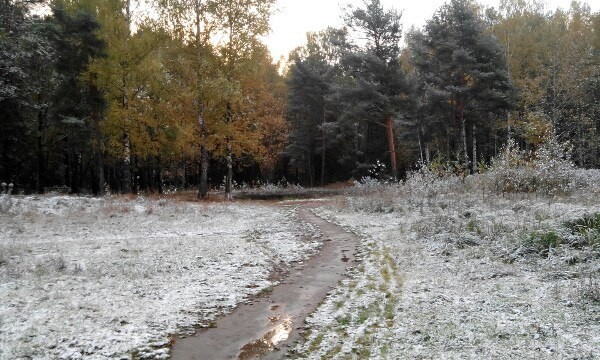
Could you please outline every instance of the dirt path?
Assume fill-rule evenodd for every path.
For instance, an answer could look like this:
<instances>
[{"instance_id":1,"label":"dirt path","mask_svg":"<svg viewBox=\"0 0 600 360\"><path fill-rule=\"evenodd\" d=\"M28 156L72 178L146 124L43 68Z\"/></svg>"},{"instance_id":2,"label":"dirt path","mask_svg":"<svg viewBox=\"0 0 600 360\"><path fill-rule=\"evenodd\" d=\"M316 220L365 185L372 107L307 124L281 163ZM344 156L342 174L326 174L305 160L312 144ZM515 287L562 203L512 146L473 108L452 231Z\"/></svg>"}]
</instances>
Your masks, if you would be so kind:
<instances>
[{"instance_id":1,"label":"dirt path","mask_svg":"<svg viewBox=\"0 0 600 360\"><path fill-rule=\"evenodd\" d=\"M255 300L253 303L239 305L234 312L218 320L215 328L203 329L193 336L176 340L171 355L171 359L278 359L284 356L288 346L299 339L305 318L314 311L330 290L334 288L345 275L347 267L353 266L355 249L359 239L354 234L348 233L338 226L330 223L314 215L309 209L315 205L308 203L301 206L298 213L301 219L319 226L324 238L324 245L318 254L290 269L290 275L277 285L269 295Z\"/></svg>"}]
</instances>

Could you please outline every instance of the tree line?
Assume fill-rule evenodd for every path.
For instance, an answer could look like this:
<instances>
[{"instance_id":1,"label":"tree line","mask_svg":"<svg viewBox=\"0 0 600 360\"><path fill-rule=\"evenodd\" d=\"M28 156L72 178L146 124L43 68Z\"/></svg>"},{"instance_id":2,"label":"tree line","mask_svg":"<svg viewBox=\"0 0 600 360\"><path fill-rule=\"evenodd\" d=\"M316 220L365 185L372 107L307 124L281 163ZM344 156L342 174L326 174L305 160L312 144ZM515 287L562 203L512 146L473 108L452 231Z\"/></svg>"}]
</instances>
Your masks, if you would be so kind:
<instances>
[{"instance_id":1,"label":"tree line","mask_svg":"<svg viewBox=\"0 0 600 360\"><path fill-rule=\"evenodd\" d=\"M574 1L569 10L546 11L541 1L502 0L498 8L485 8L476 2L467 0L451 0L437 10L424 27L402 33L402 13L392 9L384 9L379 0L366 0L362 7L347 7L344 28L308 34L307 43L292 54L287 80L289 89L287 115L291 128L286 153L311 185L367 176L375 176L396 179L420 162L443 164L460 173L475 172L497 154L510 137L527 150L533 150L553 137L571 145L574 162L581 167L600 167L599 71L600 59L599 45L600 23L598 13L592 13L589 6ZM402 37L406 46L400 47Z\"/></svg>"},{"instance_id":2,"label":"tree line","mask_svg":"<svg viewBox=\"0 0 600 360\"><path fill-rule=\"evenodd\" d=\"M470 0L451 0L439 9L423 28L403 32L401 11L383 8L379 0L365 0L361 6L345 8L345 27L307 34L307 43L293 51L282 75L261 40L267 32L275 0L52 0L44 16L35 16L36 0L0 0L0 180L27 192L41 192L60 185L75 193L162 191L164 186L197 188L199 197L206 197L209 187L223 186L228 194L235 183L283 179L311 186L367 176L398 179L418 162L449 162L460 172L474 172L495 156L509 137L530 150L553 137L572 145L574 161L582 167L600 167L599 64L599 16L587 6L574 1L568 11L547 12L538 1L503 0L498 9L486 8Z\"/></svg>"},{"instance_id":3,"label":"tree line","mask_svg":"<svg viewBox=\"0 0 600 360\"><path fill-rule=\"evenodd\" d=\"M232 174L235 169L248 179L273 176L278 166L277 154L281 152L286 136L287 126L284 118L285 84L261 39L269 30L268 23L274 0L157 0L152 2L127 0L53 0L45 17L32 15L32 1L2 0L0 12L0 113L2 128L0 139L0 179L32 192L63 184L75 193L90 190L97 195L108 189L119 192L162 191L165 184L180 188L198 185L200 196L206 196L209 185L232 184Z\"/></svg>"}]
</instances>

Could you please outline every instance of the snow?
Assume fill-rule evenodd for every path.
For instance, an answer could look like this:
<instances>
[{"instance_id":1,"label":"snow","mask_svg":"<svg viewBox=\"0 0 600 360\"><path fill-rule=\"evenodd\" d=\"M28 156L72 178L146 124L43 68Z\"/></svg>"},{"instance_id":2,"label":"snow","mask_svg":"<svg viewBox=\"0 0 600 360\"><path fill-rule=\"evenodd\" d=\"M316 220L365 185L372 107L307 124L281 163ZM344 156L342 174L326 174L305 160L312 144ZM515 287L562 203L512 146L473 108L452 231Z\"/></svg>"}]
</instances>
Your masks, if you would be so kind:
<instances>
[{"instance_id":1,"label":"snow","mask_svg":"<svg viewBox=\"0 0 600 360\"><path fill-rule=\"evenodd\" d=\"M359 235L358 263L306 321L305 341L290 347L295 356L303 358L392 358L520 358L594 358L600 356L600 244L581 242L565 228L565 222L600 212L600 171L577 171L568 193L493 192L485 176L438 178L414 177L402 185L369 184L360 195L312 200L320 216ZM59 196L0 196L0 358L152 358L168 358L171 335L191 332L196 326L210 326L214 319L272 284L268 277L273 270L301 261L317 250L320 244L317 228L299 221L294 203L283 201L277 206L252 203L201 204L142 198L128 199L117 197L98 198ZM535 242L531 235L554 231L566 240L553 248Z\"/></svg>"},{"instance_id":2,"label":"snow","mask_svg":"<svg viewBox=\"0 0 600 360\"><path fill-rule=\"evenodd\" d=\"M291 351L301 358L321 358L344 359L350 358L395 359L432 358L458 359L471 358L527 359L550 358L594 358L600 356L600 303L585 294L594 288L600 294L600 249L598 245L575 248L563 244L542 254L528 252L524 238L533 231L552 229L559 231L565 221L600 212L597 184L563 196L549 196L537 194L496 194L485 192L472 183L482 180L471 177L464 180L455 178L428 183L418 182L397 186L378 186L365 195L348 197L317 210L318 215L360 235L363 240L358 249L363 261L353 270L350 278L342 282L307 321L307 339Z\"/></svg>"},{"instance_id":3,"label":"snow","mask_svg":"<svg viewBox=\"0 0 600 360\"><path fill-rule=\"evenodd\" d=\"M317 229L298 220L294 207L241 204L200 204L138 198L129 200L117 197L98 198L62 196L0 196L0 358L85 358L90 359L142 357L166 358L172 334L192 332L195 326L209 326L218 314L229 311L247 297L273 285L268 276L274 267L302 260L318 248Z\"/></svg>"}]
</instances>

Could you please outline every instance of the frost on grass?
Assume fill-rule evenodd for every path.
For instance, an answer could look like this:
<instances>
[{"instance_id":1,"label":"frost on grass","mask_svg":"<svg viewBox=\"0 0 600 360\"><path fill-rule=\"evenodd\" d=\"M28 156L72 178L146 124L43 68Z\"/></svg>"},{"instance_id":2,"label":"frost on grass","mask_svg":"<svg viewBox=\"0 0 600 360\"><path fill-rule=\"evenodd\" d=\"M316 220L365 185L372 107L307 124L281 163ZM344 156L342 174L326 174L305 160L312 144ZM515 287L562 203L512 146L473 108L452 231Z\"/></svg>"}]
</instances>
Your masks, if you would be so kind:
<instances>
[{"instance_id":1,"label":"frost on grass","mask_svg":"<svg viewBox=\"0 0 600 360\"><path fill-rule=\"evenodd\" d=\"M438 174L422 169L402 185L381 187L365 195L349 197L337 204L319 209L318 214L359 234L364 240L360 247L362 261L354 270L351 277L340 284L308 320L306 340L292 351L300 358L356 359L467 358L533 359L546 358L595 358L600 356L600 205L600 172L566 169L557 182L531 173L519 174L511 179L532 179L542 190L523 187L519 189L495 188L496 175L488 173L464 178Z\"/></svg>"},{"instance_id":2,"label":"frost on grass","mask_svg":"<svg viewBox=\"0 0 600 360\"><path fill-rule=\"evenodd\" d=\"M294 209L290 208L248 205L203 205L173 202L166 200L70 197L13 197L0 200L3 205L0 215L0 358L126 358L133 354L139 357L159 358L167 357L170 334L192 331L195 325L209 326L218 314L228 311L246 297L272 285L268 277L274 266L301 260L320 245L309 236L317 230L298 222Z\"/></svg>"}]
</instances>

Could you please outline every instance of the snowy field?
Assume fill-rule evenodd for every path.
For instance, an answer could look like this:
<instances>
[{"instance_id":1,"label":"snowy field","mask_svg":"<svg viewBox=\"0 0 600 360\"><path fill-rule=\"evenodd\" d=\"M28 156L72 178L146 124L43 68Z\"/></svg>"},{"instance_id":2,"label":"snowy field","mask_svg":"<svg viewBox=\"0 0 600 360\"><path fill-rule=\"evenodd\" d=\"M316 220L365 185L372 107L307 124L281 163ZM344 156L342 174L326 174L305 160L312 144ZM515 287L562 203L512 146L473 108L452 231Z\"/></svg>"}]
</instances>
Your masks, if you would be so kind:
<instances>
[{"instance_id":1,"label":"snowy field","mask_svg":"<svg viewBox=\"0 0 600 360\"><path fill-rule=\"evenodd\" d=\"M230 310L248 296L272 286L269 276L276 266L286 265L304 258L318 248L318 230L298 221L294 208L244 204L201 204L139 198L131 200L116 197L98 198L59 196L0 196L0 359L84 358L89 359L144 357L166 357L171 334L191 332L195 325L209 326L216 315Z\"/></svg>"},{"instance_id":2,"label":"snowy field","mask_svg":"<svg viewBox=\"0 0 600 360\"><path fill-rule=\"evenodd\" d=\"M534 193L493 193L481 185L486 178L434 180L418 176L402 186L380 186L361 196L347 197L317 211L320 215L360 235L363 239L360 249L362 262L307 321L306 341L292 350L299 358L354 359L600 359L600 173L596 171L582 188L560 196L541 195ZM595 213L596 223L578 227L582 219L592 219Z\"/></svg>"}]
</instances>

